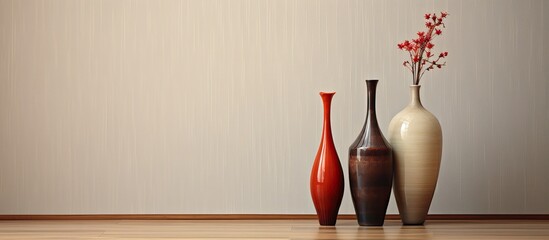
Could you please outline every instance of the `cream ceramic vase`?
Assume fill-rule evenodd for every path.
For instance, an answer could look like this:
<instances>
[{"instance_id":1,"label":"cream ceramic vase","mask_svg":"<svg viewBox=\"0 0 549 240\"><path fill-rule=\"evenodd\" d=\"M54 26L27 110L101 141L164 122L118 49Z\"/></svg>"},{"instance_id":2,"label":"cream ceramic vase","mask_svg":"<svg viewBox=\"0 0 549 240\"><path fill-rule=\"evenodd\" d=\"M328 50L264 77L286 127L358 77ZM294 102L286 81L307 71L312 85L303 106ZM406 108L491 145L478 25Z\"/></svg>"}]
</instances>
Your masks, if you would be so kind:
<instances>
[{"instance_id":1,"label":"cream ceramic vase","mask_svg":"<svg viewBox=\"0 0 549 240\"><path fill-rule=\"evenodd\" d=\"M442 150L442 133L440 124L436 117L422 106L420 99L420 85L410 85L411 100L410 104L395 116L390 122L388 134L389 141L393 148L394 164L394 193L402 221L405 225L418 225L423 224L427 215L436 186L440 167Z\"/></svg>"}]
</instances>

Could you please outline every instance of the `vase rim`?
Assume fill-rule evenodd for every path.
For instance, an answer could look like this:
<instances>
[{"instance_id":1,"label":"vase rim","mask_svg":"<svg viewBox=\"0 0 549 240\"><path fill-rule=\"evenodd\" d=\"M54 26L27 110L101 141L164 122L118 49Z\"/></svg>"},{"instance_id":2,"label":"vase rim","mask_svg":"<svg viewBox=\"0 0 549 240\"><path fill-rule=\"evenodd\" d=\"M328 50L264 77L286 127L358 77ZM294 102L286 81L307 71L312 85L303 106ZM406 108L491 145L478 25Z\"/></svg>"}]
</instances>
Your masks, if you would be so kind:
<instances>
[{"instance_id":1,"label":"vase rim","mask_svg":"<svg viewBox=\"0 0 549 240\"><path fill-rule=\"evenodd\" d=\"M321 95L333 95L337 92L322 92L318 93Z\"/></svg>"},{"instance_id":2,"label":"vase rim","mask_svg":"<svg viewBox=\"0 0 549 240\"><path fill-rule=\"evenodd\" d=\"M379 81L379 79L367 79L364 81Z\"/></svg>"},{"instance_id":3,"label":"vase rim","mask_svg":"<svg viewBox=\"0 0 549 240\"><path fill-rule=\"evenodd\" d=\"M409 86L411 87L421 87L421 85L416 85L412 84L412 85Z\"/></svg>"}]
</instances>

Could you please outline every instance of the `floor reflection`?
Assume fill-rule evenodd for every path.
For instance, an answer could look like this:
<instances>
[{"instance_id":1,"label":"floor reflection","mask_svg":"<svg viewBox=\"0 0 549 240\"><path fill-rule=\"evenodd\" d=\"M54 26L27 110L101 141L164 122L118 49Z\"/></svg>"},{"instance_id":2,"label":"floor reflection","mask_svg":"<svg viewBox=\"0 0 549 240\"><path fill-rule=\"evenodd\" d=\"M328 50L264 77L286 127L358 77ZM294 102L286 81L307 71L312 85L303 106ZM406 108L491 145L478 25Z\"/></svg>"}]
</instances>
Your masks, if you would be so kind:
<instances>
[{"instance_id":1,"label":"floor reflection","mask_svg":"<svg viewBox=\"0 0 549 240\"><path fill-rule=\"evenodd\" d=\"M404 226L399 222L395 221L386 223L383 227L375 226L376 227L368 226L358 226L357 222L346 221L337 224L335 227L319 226L315 227L309 226L294 227L292 230L292 235L291 239L332 239L336 240L365 239L393 240L402 239L433 239L433 234L429 228L424 226Z\"/></svg>"}]
</instances>

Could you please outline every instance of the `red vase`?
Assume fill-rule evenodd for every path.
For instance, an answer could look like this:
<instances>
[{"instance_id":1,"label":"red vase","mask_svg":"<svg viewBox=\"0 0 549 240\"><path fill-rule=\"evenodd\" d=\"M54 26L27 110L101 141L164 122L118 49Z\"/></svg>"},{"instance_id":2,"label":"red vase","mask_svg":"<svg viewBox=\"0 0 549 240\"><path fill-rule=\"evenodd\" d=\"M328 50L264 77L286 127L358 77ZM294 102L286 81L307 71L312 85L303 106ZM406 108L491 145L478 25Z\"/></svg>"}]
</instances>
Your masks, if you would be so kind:
<instances>
[{"instance_id":1,"label":"red vase","mask_svg":"<svg viewBox=\"0 0 549 240\"><path fill-rule=\"evenodd\" d=\"M316 210L320 225L335 225L340 205L342 200L344 188L344 180L342 168L335 147L332 136L330 118L330 108L332 98L335 92L328 93L320 92L323 103L324 111L324 120L321 141L313 166L310 179L310 190L314 205Z\"/></svg>"}]
</instances>

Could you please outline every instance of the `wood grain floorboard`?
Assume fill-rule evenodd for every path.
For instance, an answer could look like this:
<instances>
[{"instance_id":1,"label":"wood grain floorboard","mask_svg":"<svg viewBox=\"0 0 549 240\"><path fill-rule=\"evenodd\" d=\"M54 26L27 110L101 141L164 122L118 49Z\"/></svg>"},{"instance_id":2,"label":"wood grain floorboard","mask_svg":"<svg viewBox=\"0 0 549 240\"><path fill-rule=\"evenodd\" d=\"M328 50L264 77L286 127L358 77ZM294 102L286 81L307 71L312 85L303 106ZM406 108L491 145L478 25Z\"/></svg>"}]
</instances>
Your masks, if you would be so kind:
<instances>
[{"instance_id":1,"label":"wood grain floorboard","mask_svg":"<svg viewBox=\"0 0 549 240\"><path fill-rule=\"evenodd\" d=\"M24 215L19 214L15 215L0 215L0 220L294 220L317 219L316 214L76 214L62 215L56 214ZM431 214L427 216L427 220L549 220L549 214ZM356 220L355 214L341 214L337 216L339 220ZM400 220L399 214L387 214L385 220Z\"/></svg>"},{"instance_id":2,"label":"wood grain floorboard","mask_svg":"<svg viewBox=\"0 0 549 240\"><path fill-rule=\"evenodd\" d=\"M315 220L87 220L73 221L67 220L47 221L0 221L0 239L110 239L114 240L129 239L255 239L339 239L343 240L350 239L488 239L504 240L509 239L549 239L549 221L545 220L430 220L423 226L402 226L400 221L392 220L387 221L384 227L359 227L354 220L340 220L336 227L320 227Z\"/></svg>"}]
</instances>

